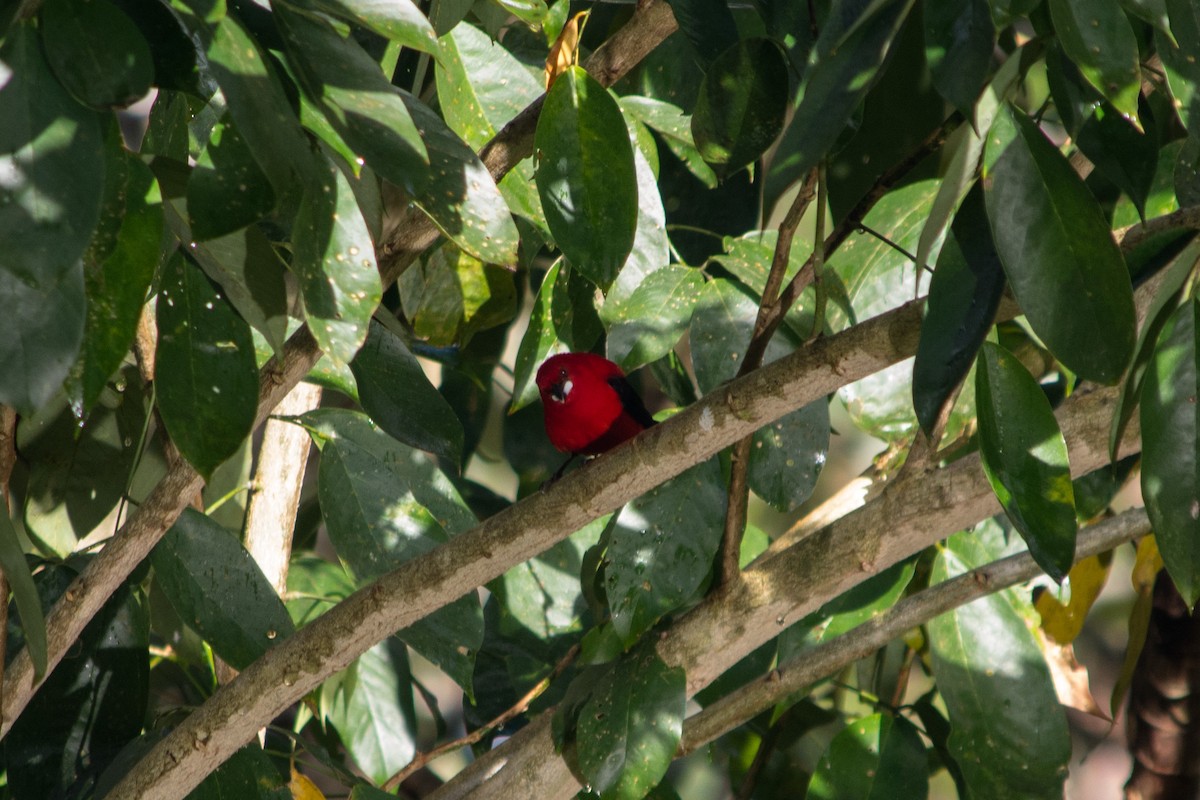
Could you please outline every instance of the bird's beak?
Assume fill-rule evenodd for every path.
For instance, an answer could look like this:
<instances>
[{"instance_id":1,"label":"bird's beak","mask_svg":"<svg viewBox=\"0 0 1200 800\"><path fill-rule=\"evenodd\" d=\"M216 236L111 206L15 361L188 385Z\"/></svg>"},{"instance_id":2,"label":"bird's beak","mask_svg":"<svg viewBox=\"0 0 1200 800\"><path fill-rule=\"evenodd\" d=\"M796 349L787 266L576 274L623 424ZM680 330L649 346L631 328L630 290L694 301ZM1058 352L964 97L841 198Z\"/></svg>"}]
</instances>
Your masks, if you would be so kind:
<instances>
[{"instance_id":1,"label":"bird's beak","mask_svg":"<svg viewBox=\"0 0 1200 800\"><path fill-rule=\"evenodd\" d=\"M568 379L562 382L554 384L551 388L551 396L555 401L560 403L565 402L573 387L572 381Z\"/></svg>"}]
</instances>

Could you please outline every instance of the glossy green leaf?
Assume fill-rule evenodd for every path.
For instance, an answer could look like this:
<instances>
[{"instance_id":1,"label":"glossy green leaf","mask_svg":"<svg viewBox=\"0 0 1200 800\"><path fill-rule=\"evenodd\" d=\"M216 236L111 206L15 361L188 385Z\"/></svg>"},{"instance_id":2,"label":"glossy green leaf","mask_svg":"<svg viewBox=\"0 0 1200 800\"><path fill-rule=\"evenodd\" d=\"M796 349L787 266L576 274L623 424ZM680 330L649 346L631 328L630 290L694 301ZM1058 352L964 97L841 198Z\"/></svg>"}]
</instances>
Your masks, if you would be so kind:
<instances>
[{"instance_id":1,"label":"glossy green leaf","mask_svg":"<svg viewBox=\"0 0 1200 800\"><path fill-rule=\"evenodd\" d=\"M1067 54L1087 79L1117 110L1136 124L1138 119L1138 100L1141 78L1138 44L1131 25L1119 4L1105 0L1048 0L1048 5L1058 38Z\"/></svg>"},{"instance_id":2,"label":"glossy green leaf","mask_svg":"<svg viewBox=\"0 0 1200 800\"><path fill-rule=\"evenodd\" d=\"M775 140L782 131L788 104L788 65L782 50L769 39L743 39L731 46L712 62L701 86L691 125L696 146L704 159L722 178L757 160Z\"/></svg>"},{"instance_id":3,"label":"glossy green leaf","mask_svg":"<svg viewBox=\"0 0 1200 800\"><path fill-rule=\"evenodd\" d=\"M23 448L29 471L24 510L25 533L39 551L50 558L65 559L78 549L80 541L97 531L125 496L137 455L135 444L140 438L146 422L146 399L139 381L126 374L119 377L116 391L109 391L92 409L86 420L81 424L72 408L64 409L54 420L40 430L37 440Z\"/></svg>"},{"instance_id":4,"label":"glossy green leaf","mask_svg":"<svg viewBox=\"0 0 1200 800\"><path fill-rule=\"evenodd\" d=\"M288 217L294 214L303 194L317 189L312 184L320 175L320 168L269 56L243 25L232 16L224 16L217 22L181 15L186 28L204 44L209 68L226 99L230 115L253 155L272 185L281 213Z\"/></svg>"},{"instance_id":5,"label":"glossy green leaf","mask_svg":"<svg viewBox=\"0 0 1200 800\"><path fill-rule=\"evenodd\" d=\"M80 349L85 321L84 276L80 259L97 224L104 188L104 143L97 115L76 103L61 86L45 63L37 33L29 23L20 24L9 31L0 50L0 70L10 75L0 88L0 174L6 176L0 183L0 304L7 310L0 331L0 401L28 414L44 404L58 388Z\"/></svg>"},{"instance_id":6,"label":"glossy green leaf","mask_svg":"<svg viewBox=\"0 0 1200 800\"><path fill-rule=\"evenodd\" d=\"M168 432L181 454L205 477L236 451L253 427L257 408L258 378L249 326L238 317L224 296L195 265L177 252L164 266L157 305L158 344L156 358L157 404Z\"/></svg>"},{"instance_id":7,"label":"glossy green leaf","mask_svg":"<svg viewBox=\"0 0 1200 800\"><path fill-rule=\"evenodd\" d=\"M342 565L331 562L312 554L294 554L289 564L285 604L295 626L301 628L353 593L356 588L354 581Z\"/></svg>"},{"instance_id":8,"label":"glossy green leaf","mask_svg":"<svg viewBox=\"0 0 1200 800\"><path fill-rule=\"evenodd\" d=\"M308 325L321 349L337 361L350 362L367 336L368 323L380 301L382 289L375 258L374 245L348 180L332 163L326 162L320 191L306 191L297 218L294 233L294 254L291 267L299 279L300 291Z\"/></svg>"},{"instance_id":9,"label":"glossy green leaf","mask_svg":"<svg viewBox=\"0 0 1200 800\"><path fill-rule=\"evenodd\" d=\"M236 797L242 800L293 800L293 795L268 755L257 742L252 742L239 750L210 774L187 796L188 800L225 800Z\"/></svg>"},{"instance_id":10,"label":"glossy green leaf","mask_svg":"<svg viewBox=\"0 0 1200 800\"><path fill-rule=\"evenodd\" d=\"M736 375L751 337L757 313L757 303L733 282L725 279L707 281L698 295L688 336L697 384L703 393L709 393ZM776 359L792 350L783 337L775 337L768 346L764 364Z\"/></svg>"},{"instance_id":11,"label":"glossy green leaf","mask_svg":"<svg viewBox=\"0 0 1200 800\"><path fill-rule=\"evenodd\" d=\"M322 446L318 488L322 512L332 542L340 557L363 586L401 564L426 553L448 539L440 520L441 510L424 505L429 498L445 506L444 496L428 483L408 479L401 473L404 447L389 443L385 434L366 428L352 417L326 417L337 435L317 437ZM483 642L483 620L477 596L471 592L398 633L412 647L441 668L470 694L475 653Z\"/></svg>"},{"instance_id":12,"label":"glossy green leaf","mask_svg":"<svg viewBox=\"0 0 1200 800\"><path fill-rule=\"evenodd\" d=\"M191 242L187 225L176 200L165 205L167 221L180 240L189 242L188 252L209 278L219 284L232 305L251 326L264 337L275 354L282 352L288 323L287 302L286 267L261 228L250 226L221 237L201 242Z\"/></svg>"},{"instance_id":13,"label":"glossy green leaf","mask_svg":"<svg viewBox=\"0 0 1200 800\"><path fill-rule=\"evenodd\" d=\"M661 140L698 180L710 189L717 187L716 175L703 159L695 145L692 134L690 117L685 115L679 107L659 99L637 96L621 96L620 104L627 117L631 117L643 123L661 135Z\"/></svg>"},{"instance_id":14,"label":"glossy green leaf","mask_svg":"<svg viewBox=\"0 0 1200 800\"><path fill-rule=\"evenodd\" d=\"M0 515L0 567L11 592L20 620L25 645L34 668L35 677L39 680L45 673L48 661L48 653L45 621L37 589L15 528L7 512Z\"/></svg>"},{"instance_id":15,"label":"glossy green leaf","mask_svg":"<svg viewBox=\"0 0 1200 800\"><path fill-rule=\"evenodd\" d=\"M554 283L551 298L551 318L557 338L572 351L590 351L604 331L595 307L596 286L570 263L562 265Z\"/></svg>"},{"instance_id":16,"label":"glossy green leaf","mask_svg":"<svg viewBox=\"0 0 1200 800\"><path fill-rule=\"evenodd\" d=\"M1047 82L1059 119L1069 135L1074 137L1104 99L1081 73L1078 68L1068 57L1058 41L1052 41L1047 44L1045 58Z\"/></svg>"},{"instance_id":17,"label":"glossy green leaf","mask_svg":"<svg viewBox=\"0 0 1200 800\"><path fill-rule=\"evenodd\" d=\"M402 187L413 186L415 177L429 164L429 156L416 126L399 91L392 86L378 65L353 38L345 38L322 19L278 9L273 13L288 48L289 63L293 64L307 94L323 108L329 120L344 140L380 175Z\"/></svg>"},{"instance_id":18,"label":"glossy green leaf","mask_svg":"<svg viewBox=\"0 0 1200 800\"><path fill-rule=\"evenodd\" d=\"M294 628L285 606L252 557L233 534L205 515L188 507L162 538L151 554L156 579L181 619L200 633L218 655L236 669L243 669L276 644L291 635Z\"/></svg>"},{"instance_id":19,"label":"glossy green leaf","mask_svg":"<svg viewBox=\"0 0 1200 800\"><path fill-rule=\"evenodd\" d=\"M633 247L637 223L637 180L632 148L620 109L607 90L580 68L573 67L561 75L547 94L535 136L536 183L549 228L565 257L599 287L608 288Z\"/></svg>"},{"instance_id":20,"label":"glossy green leaf","mask_svg":"<svg viewBox=\"0 0 1200 800\"><path fill-rule=\"evenodd\" d=\"M1103 175L1119 187L1129 198L1137 209L1141 220L1145 221L1145 208L1158 164L1157 142L1153 132L1142 133L1109 105L1105 104L1096 109L1095 114L1083 124L1076 138L1078 147ZM1153 120L1149 118L1143 120L1143 126L1150 126Z\"/></svg>"},{"instance_id":21,"label":"glossy green leaf","mask_svg":"<svg viewBox=\"0 0 1200 800\"><path fill-rule=\"evenodd\" d=\"M552 299L554 288L561 270L561 263L556 263L546 273L534 302L525 333L518 347L514 371L514 385L509 414L513 414L538 398L538 390L534 380L536 370L545 359L555 351L565 349L556 332L552 315Z\"/></svg>"},{"instance_id":22,"label":"glossy green leaf","mask_svg":"<svg viewBox=\"0 0 1200 800\"><path fill-rule=\"evenodd\" d=\"M766 178L766 195L769 207L792 184L801 179L830 152L873 83L912 4L909 0L895 2L862 4L861 16L851 19L831 19L822 29L815 47L816 62L806 70L802 99L783 136Z\"/></svg>"},{"instance_id":23,"label":"glossy green leaf","mask_svg":"<svg viewBox=\"0 0 1200 800\"><path fill-rule=\"evenodd\" d=\"M951 730L949 745L973 797L1061 798L1071 747L1065 714L1056 697L1053 683L1036 637L1037 619L1025 593L1018 588L999 591L932 620L928 625L934 676L948 713ZM1003 531L990 520L974 532L954 534L938 554L930 582L938 582L1006 555Z\"/></svg>"},{"instance_id":24,"label":"glossy green leaf","mask_svg":"<svg viewBox=\"0 0 1200 800\"><path fill-rule=\"evenodd\" d=\"M980 454L984 471L1008 516L1027 543L1036 562L1055 580L1061 582L1074 560L1077 525L1067 448L1049 402L1040 386L1016 357L997 344L984 343L976 376L976 394L979 411Z\"/></svg>"},{"instance_id":25,"label":"glossy green leaf","mask_svg":"<svg viewBox=\"0 0 1200 800\"><path fill-rule=\"evenodd\" d=\"M322 706L327 708L327 719L337 729L339 738L356 765L371 781L382 784L411 761L416 751L416 724L407 654L393 639L377 644L357 659L347 670L332 678L322 689Z\"/></svg>"},{"instance_id":26,"label":"glossy green leaf","mask_svg":"<svg viewBox=\"0 0 1200 800\"><path fill-rule=\"evenodd\" d=\"M476 333L509 322L517 314L517 292L513 273L497 267L486 265L451 244L447 244L431 252L404 272L398 282L404 313L416 337L434 346L466 345Z\"/></svg>"},{"instance_id":27,"label":"glossy green leaf","mask_svg":"<svg viewBox=\"0 0 1200 800\"><path fill-rule=\"evenodd\" d=\"M437 37L432 25L412 0L308 0L304 4L334 16L338 16L359 24L404 46L437 56L439 52Z\"/></svg>"},{"instance_id":28,"label":"glossy green leaf","mask_svg":"<svg viewBox=\"0 0 1200 800\"><path fill-rule=\"evenodd\" d=\"M107 768L124 746L139 734L146 711L149 688L149 664L145 653L149 645L149 626L144 601L128 584L120 585L82 632L9 730L4 741L8 791L15 796L35 798L64 797L64 788L85 783ZM47 607L61 596L77 573L63 564L44 567L38 574L38 588Z\"/></svg>"},{"instance_id":29,"label":"glossy green leaf","mask_svg":"<svg viewBox=\"0 0 1200 800\"><path fill-rule=\"evenodd\" d=\"M1200 303L1194 299L1175 311L1160 334L1147 370L1142 391L1140 417L1142 429L1143 453L1141 487L1165 567L1190 608L1200 597L1200 552L1196 506L1200 426L1194 401L1200 380L1197 364L1197 316L1200 312Z\"/></svg>"},{"instance_id":30,"label":"glossy green leaf","mask_svg":"<svg viewBox=\"0 0 1200 800\"><path fill-rule=\"evenodd\" d=\"M128 16L107 0L49 0L41 6L41 31L47 59L64 87L81 102L94 108L125 107L147 94L154 79L154 66L150 48L142 33Z\"/></svg>"},{"instance_id":31,"label":"glossy green leaf","mask_svg":"<svg viewBox=\"0 0 1200 800\"><path fill-rule=\"evenodd\" d=\"M187 202L193 239L202 241L231 233L267 216L275 206L275 196L270 184L246 143L227 114L213 129L187 184Z\"/></svg>"},{"instance_id":32,"label":"glossy green leaf","mask_svg":"<svg viewBox=\"0 0 1200 800\"><path fill-rule=\"evenodd\" d=\"M994 320L1005 285L1004 273L993 242L984 207L982 189L977 186L965 199L952 225L951 234L943 244L929 289L928 305L913 366L913 402L917 418L927 435L931 434L943 405L964 380Z\"/></svg>"},{"instance_id":33,"label":"glossy green leaf","mask_svg":"<svg viewBox=\"0 0 1200 800\"><path fill-rule=\"evenodd\" d=\"M395 439L414 447L431 452L457 465L462 457L463 427L450 407L426 377L419 363L400 338L380 324L372 321L366 342L351 363L351 369L356 379L363 408L380 427Z\"/></svg>"},{"instance_id":34,"label":"glossy green leaf","mask_svg":"<svg viewBox=\"0 0 1200 800\"><path fill-rule=\"evenodd\" d=\"M1012 111L1018 133L997 161L986 195L986 204L995 243L1012 289L1033 330L1064 365L1083 378L1110 384L1118 380L1130 360L1135 342L1133 298L1127 269L1099 206L1062 155L1026 115Z\"/></svg>"},{"instance_id":35,"label":"glossy green leaf","mask_svg":"<svg viewBox=\"0 0 1200 800\"><path fill-rule=\"evenodd\" d=\"M934 83L940 94L966 117L971 119L978 95L990 68L996 40L996 30L987 0L934 0L925 3L923 15L926 57Z\"/></svg>"},{"instance_id":36,"label":"glossy green leaf","mask_svg":"<svg viewBox=\"0 0 1200 800\"><path fill-rule=\"evenodd\" d=\"M1130 14L1139 18L1155 27L1159 31L1171 38L1170 24L1166 0L1120 0L1121 7Z\"/></svg>"},{"instance_id":37,"label":"glossy green leaf","mask_svg":"<svg viewBox=\"0 0 1200 800\"><path fill-rule=\"evenodd\" d=\"M767 281L777 242L777 231L752 231L741 237L726 237L723 244L725 253L711 256L711 261L723 267L759 300ZM814 321L813 317L814 291L809 287L792 306L785 317L785 325L799 339L807 338L812 332ZM799 272L811 251L812 245L800 230L793 240L784 277L784 286ZM829 294L828 303L835 305L842 302L833 275L825 287Z\"/></svg>"},{"instance_id":38,"label":"glossy green leaf","mask_svg":"<svg viewBox=\"0 0 1200 800\"><path fill-rule=\"evenodd\" d=\"M610 311L606 345L608 358L616 362L627 372L657 360L673 349L690 324L693 310L704 283L699 273L691 268L675 265L670 265L651 273L615 311Z\"/></svg>"},{"instance_id":39,"label":"glossy green leaf","mask_svg":"<svg viewBox=\"0 0 1200 800\"><path fill-rule=\"evenodd\" d=\"M753 437L749 466L748 481L751 489L780 512L788 513L795 510L811 496L826 460L830 436L829 403L821 398L756 431Z\"/></svg>"},{"instance_id":40,"label":"glossy green leaf","mask_svg":"<svg viewBox=\"0 0 1200 800\"><path fill-rule=\"evenodd\" d=\"M620 514L607 553L608 562L604 589L612 613L612 625L627 647L664 615L698 598L710 575L713 559L721 539L726 506L726 494L719 464L713 459L691 468L647 493L625 507Z\"/></svg>"},{"instance_id":41,"label":"glossy green leaf","mask_svg":"<svg viewBox=\"0 0 1200 800\"><path fill-rule=\"evenodd\" d=\"M594 687L591 698L580 710L576 746L581 771L594 791L604 800L640 800L662 779L673 758L682 734L682 723L686 700L685 672L679 667L668 667L651 648L643 648L621 659Z\"/></svg>"},{"instance_id":42,"label":"glossy green leaf","mask_svg":"<svg viewBox=\"0 0 1200 800\"><path fill-rule=\"evenodd\" d=\"M465 22L456 26L442 41L442 54L436 69L438 96L446 124L472 148L480 149L506 124L543 93L544 85L511 53L473 25ZM500 183L500 189L511 210L544 229L545 221L533 179L533 164L522 159Z\"/></svg>"},{"instance_id":43,"label":"glossy green leaf","mask_svg":"<svg viewBox=\"0 0 1200 800\"><path fill-rule=\"evenodd\" d=\"M619 310L620 304L627 300L649 275L671 263L670 243L667 232L665 212L656 174L640 147L634 147L634 159L638 190L638 215L633 247L616 278L605 294L604 304L597 311L607 327L614 321L609 313Z\"/></svg>"},{"instance_id":44,"label":"glossy green leaf","mask_svg":"<svg viewBox=\"0 0 1200 800\"><path fill-rule=\"evenodd\" d=\"M806 797L812 800L857 800L861 798L925 797L929 791L925 746L916 727L902 716L875 714L852 722L831 740L810 781Z\"/></svg>"},{"instance_id":45,"label":"glossy green leaf","mask_svg":"<svg viewBox=\"0 0 1200 800\"><path fill-rule=\"evenodd\" d=\"M729 5L723 0L672 0L669 5L681 32L693 46L701 63L714 70L719 69L717 62L722 54L738 44L738 29Z\"/></svg>"},{"instance_id":46,"label":"glossy green leaf","mask_svg":"<svg viewBox=\"0 0 1200 800\"><path fill-rule=\"evenodd\" d=\"M80 403L85 413L95 404L110 377L119 369L132 345L137 325L161 256L164 219L159 187L150 170L140 158L121 148L109 154L106 172L106 197L101 221L113 221L115 234L107 248L94 239L84 257L85 283L87 303L84 339L79 362Z\"/></svg>"}]
</instances>

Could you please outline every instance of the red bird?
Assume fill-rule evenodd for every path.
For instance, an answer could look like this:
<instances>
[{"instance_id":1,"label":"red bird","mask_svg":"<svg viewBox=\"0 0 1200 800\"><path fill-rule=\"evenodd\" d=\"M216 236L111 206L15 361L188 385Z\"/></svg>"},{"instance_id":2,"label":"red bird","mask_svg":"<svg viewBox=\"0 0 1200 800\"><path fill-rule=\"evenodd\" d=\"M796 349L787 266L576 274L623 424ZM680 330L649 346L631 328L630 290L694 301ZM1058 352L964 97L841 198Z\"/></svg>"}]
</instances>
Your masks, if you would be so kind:
<instances>
[{"instance_id":1,"label":"red bird","mask_svg":"<svg viewBox=\"0 0 1200 800\"><path fill-rule=\"evenodd\" d=\"M620 368L614 363L600 356L588 353L565 353L550 357L539 368L536 378L544 408L545 427L550 441L558 450L576 455L597 455L611 449L656 423Z\"/></svg>"}]
</instances>

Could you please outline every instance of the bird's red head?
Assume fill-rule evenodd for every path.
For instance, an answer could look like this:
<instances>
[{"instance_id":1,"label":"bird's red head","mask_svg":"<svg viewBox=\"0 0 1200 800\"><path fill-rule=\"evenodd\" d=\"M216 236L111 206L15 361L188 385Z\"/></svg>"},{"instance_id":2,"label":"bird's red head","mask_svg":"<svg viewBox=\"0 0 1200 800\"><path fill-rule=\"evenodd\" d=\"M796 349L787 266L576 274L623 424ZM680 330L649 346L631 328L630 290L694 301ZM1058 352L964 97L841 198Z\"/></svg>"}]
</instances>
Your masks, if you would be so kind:
<instances>
[{"instance_id":1,"label":"bird's red head","mask_svg":"<svg viewBox=\"0 0 1200 800\"><path fill-rule=\"evenodd\" d=\"M632 437L653 423L640 400L629 386L621 369L614 363L600 356L587 353L565 353L550 357L539 368L536 379L543 404L547 434L554 446L562 452L592 455L601 453Z\"/></svg>"}]
</instances>

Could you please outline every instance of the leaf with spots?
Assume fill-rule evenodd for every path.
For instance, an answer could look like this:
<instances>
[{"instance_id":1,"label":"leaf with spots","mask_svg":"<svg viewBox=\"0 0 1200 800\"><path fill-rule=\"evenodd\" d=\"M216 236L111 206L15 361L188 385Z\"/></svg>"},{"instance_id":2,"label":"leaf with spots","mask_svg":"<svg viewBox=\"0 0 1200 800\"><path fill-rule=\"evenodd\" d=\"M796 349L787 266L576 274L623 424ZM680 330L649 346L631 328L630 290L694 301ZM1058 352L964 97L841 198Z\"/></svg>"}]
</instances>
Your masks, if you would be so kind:
<instances>
[{"instance_id":1,"label":"leaf with spots","mask_svg":"<svg viewBox=\"0 0 1200 800\"><path fill-rule=\"evenodd\" d=\"M205 477L236 452L253 428L258 400L258 376L250 327L235 313L225 296L195 264L176 251L162 271L157 307L158 341L156 355L157 405L168 433L184 457Z\"/></svg>"},{"instance_id":2,"label":"leaf with spots","mask_svg":"<svg viewBox=\"0 0 1200 800\"><path fill-rule=\"evenodd\" d=\"M432 25L412 0L307 0L300 5L313 7L332 15L344 18L361 25L399 44L437 56L440 52L437 37Z\"/></svg>"},{"instance_id":3,"label":"leaf with spots","mask_svg":"<svg viewBox=\"0 0 1200 800\"><path fill-rule=\"evenodd\" d=\"M321 448L317 493L331 541L343 563L352 571L361 587L400 565L426 553L449 539L440 519L455 524L450 514L441 511L436 514L423 501L444 505L444 497L421 482L405 478L402 465L407 460L401 445L388 444L386 434L364 427L365 419L342 411L320 416L305 415L306 423L320 422L321 434L314 430L314 439ZM473 691L471 679L476 652L483 642L483 618L477 595L472 591L397 634L455 680L468 694Z\"/></svg>"},{"instance_id":4,"label":"leaf with spots","mask_svg":"<svg viewBox=\"0 0 1200 800\"><path fill-rule=\"evenodd\" d=\"M985 474L1007 515L1026 542L1035 561L1055 580L1061 582L1074 560L1077 521L1066 443L1049 402L1040 386L1016 357L999 345L984 342L976 375L976 393L979 410L980 455Z\"/></svg>"},{"instance_id":5,"label":"leaf with spots","mask_svg":"<svg viewBox=\"0 0 1200 800\"><path fill-rule=\"evenodd\" d=\"M1078 67L1083 76L1112 103L1115 108L1137 126L1138 122L1138 103L1141 81L1139 46L1133 26L1118 2L1080 2L1076 0L1048 0L1048 7L1058 39L1067 55Z\"/></svg>"},{"instance_id":6,"label":"leaf with spots","mask_svg":"<svg viewBox=\"0 0 1200 800\"><path fill-rule=\"evenodd\" d=\"M517 290L513 273L501 268L480 262L450 242L429 252L406 270L399 279L398 284L404 313L416 337L434 346L465 346L477 332L505 324L513 319L518 309Z\"/></svg>"},{"instance_id":7,"label":"leaf with spots","mask_svg":"<svg viewBox=\"0 0 1200 800\"><path fill-rule=\"evenodd\" d=\"M300 293L309 327L321 348L337 362L349 363L365 340L369 321L381 299L381 283L376 264L374 246L350 184L340 170L327 161L322 186L304 194L294 231L294 256L291 267L299 279Z\"/></svg>"},{"instance_id":8,"label":"leaf with spots","mask_svg":"<svg viewBox=\"0 0 1200 800\"><path fill-rule=\"evenodd\" d=\"M236 669L244 669L273 646L292 634L294 627L286 608L251 556L243 547L234 533L223 528L210 518L187 507L177 521L167 532L151 554L156 581L181 619L203 636L220 657Z\"/></svg>"},{"instance_id":9,"label":"leaf with spots","mask_svg":"<svg viewBox=\"0 0 1200 800\"><path fill-rule=\"evenodd\" d=\"M810 497L826 460L830 436L829 402L822 398L798 410L790 413L755 432L751 449L748 476L749 487L780 512L792 512Z\"/></svg>"},{"instance_id":10,"label":"leaf with spots","mask_svg":"<svg viewBox=\"0 0 1200 800\"><path fill-rule=\"evenodd\" d=\"M627 647L665 615L698 599L702 595L711 573L712 561L721 540L727 499L720 466L716 459L710 459L664 483L625 506L612 533L607 555L604 589L611 611L613 627Z\"/></svg>"},{"instance_id":11,"label":"leaf with spots","mask_svg":"<svg viewBox=\"0 0 1200 800\"><path fill-rule=\"evenodd\" d=\"M270 183L227 112L215 126L188 179L187 196L192 238L202 241L231 233L267 216L275 206L275 195Z\"/></svg>"},{"instance_id":12,"label":"leaf with spots","mask_svg":"<svg viewBox=\"0 0 1200 800\"><path fill-rule=\"evenodd\" d=\"M589 699L580 709L576 737L576 746L580 769L592 789L604 800L641 800L662 780L674 756L682 734L682 721L686 703L686 679L683 669L668 667L650 647L642 647L625 656L598 680Z\"/></svg>"},{"instance_id":13,"label":"leaf with spots","mask_svg":"<svg viewBox=\"0 0 1200 800\"><path fill-rule=\"evenodd\" d=\"M1016 797L1061 800L1072 747L1066 717L1036 637L1037 616L1024 589L1012 588L992 594L933 619L928 626L934 676L952 728L948 743L973 797ZM1019 542L991 519L974 530L953 535L938 552L929 583L937 583L1012 553Z\"/></svg>"},{"instance_id":14,"label":"leaf with spots","mask_svg":"<svg viewBox=\"0 0 1200 800\"><path fill-rule=\"evenodd\" d=\"M689 331L689 337L696 380L702 392L708 393L736 375L752 334L757 312L757 304L741 286L727 279L716 279L707 282L698 295ZM764 363L768 363L790 352L792 348L783 336L775 336L768 346Z\"/></svg>"},{"instance_id":15,"label":"leaf with spots","mask_svg":"<svg viewBox=\"0 0 1200 800\"><path fill-rule=\"evenodd\" d=\"M650 273L624 303L606 302L606 316L608 320L607 355L627 372L657 360L671 351L687 329L704 282L698 271L685 266L669 265ZM608 310L609 303L617 308Z\"/></svg>"},{"instance_id":16,"label":"leaf with spots","mask_svg":"<svg viewBox=\"0 0 1200 800\"><path fill-rule=\"evenodd\" d=\"M379 323L371 321L369 337L350 365L356 380L363 408L382 429L399 441L442 457L457 467L461 458L464 434L462 425L447 402L425 375L419 363L400 338Z\"/></svg>"}]
</instances>

